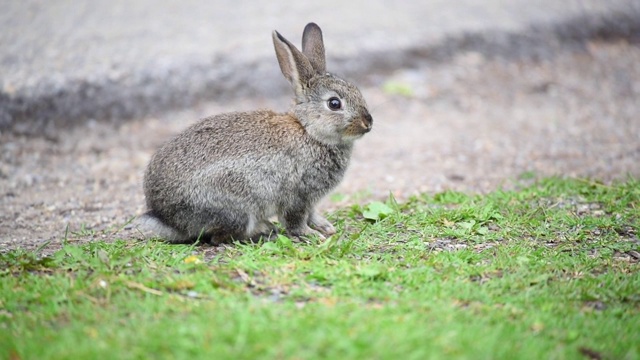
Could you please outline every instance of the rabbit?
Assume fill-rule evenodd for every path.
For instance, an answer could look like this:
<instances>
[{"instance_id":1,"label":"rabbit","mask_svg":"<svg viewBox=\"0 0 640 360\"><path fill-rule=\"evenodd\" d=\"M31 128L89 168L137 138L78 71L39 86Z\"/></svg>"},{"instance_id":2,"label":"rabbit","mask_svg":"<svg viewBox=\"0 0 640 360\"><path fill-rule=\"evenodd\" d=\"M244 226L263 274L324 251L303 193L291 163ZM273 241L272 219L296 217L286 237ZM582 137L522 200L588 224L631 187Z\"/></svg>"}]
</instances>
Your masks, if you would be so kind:
<instances>
[{"instance_id":1,"label":"rabbit","mask_svg":"<svg viewBox=\"0 0 640 360\"><path fill-rule=\"evenodd\" d=\"M277 236L277 229L269 219L276 216L288 235L295 239L316 235L322 240L336 232L332 224L315 210L316 203L341 182L349 163L354 141L371 131L373 120L360 90L348 81L327 72L322 31L316 23L309 23L302 33L302 52L275 30L272 35L276 56L283 75L293 88L295 103L287 113L279 113L269 110L227 113L202 119L163 145L152 157L144 175L143 185L148 211L141 219L148 229L170 242L179 243L198 241L218 244L238 240L257 241L261 238L268 240Z\"/></svg>"}]
</instances>

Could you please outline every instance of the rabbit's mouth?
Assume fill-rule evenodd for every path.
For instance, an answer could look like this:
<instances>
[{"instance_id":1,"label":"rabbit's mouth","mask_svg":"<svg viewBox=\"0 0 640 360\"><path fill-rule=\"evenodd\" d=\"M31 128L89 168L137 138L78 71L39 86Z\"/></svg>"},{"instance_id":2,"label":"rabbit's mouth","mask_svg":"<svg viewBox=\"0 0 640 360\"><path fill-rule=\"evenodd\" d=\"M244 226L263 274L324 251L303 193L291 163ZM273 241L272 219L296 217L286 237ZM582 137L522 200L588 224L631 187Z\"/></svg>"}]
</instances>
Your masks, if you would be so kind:
<instances>
[{"instance_id":1,"label":"rabbit's mouth","mask_svg":"<svg viewBox=\"0 0 640 360\"><path fill-rule=\"evenodd\" d=\"M362 117L358 118L352 125L352 127L354 127L363 135L371 131L373 122L373 118L372 117L369 113L365 113Z\"/></svg>"},{"instance_id":2,"label":"rabbit's mouth","mask_svg":"<svg viewBox=\"0 0 640 360\"><path fill-rule=\"evenodd\" d=\"M365 115L354 120L345 130L344 134L346 137L356 139L361 137L365 134L371 131L372 127L373 120L370 114L366 113Z\"/></svg>"},{"instance_id":3,"label":"rabbit's mouth","mask_svg":"<svg viewBox=\"0 0 640 360\"><path fill-rule=\"evenodd\" d=\"M371 131L373 122L373 119L371 115L367 112L361 119L363 127L366 129L365 133Z\"/></svg>"}]
</instances>

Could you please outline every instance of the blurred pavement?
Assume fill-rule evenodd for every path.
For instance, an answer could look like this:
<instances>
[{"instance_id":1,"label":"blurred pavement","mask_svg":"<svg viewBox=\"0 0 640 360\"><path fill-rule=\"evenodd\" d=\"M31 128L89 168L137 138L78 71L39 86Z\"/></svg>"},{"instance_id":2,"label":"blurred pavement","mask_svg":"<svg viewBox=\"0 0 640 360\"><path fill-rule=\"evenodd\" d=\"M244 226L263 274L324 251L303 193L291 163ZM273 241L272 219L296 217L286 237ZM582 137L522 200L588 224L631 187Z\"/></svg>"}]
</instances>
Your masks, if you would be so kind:
<instances>
[{"instance_id":1,"label":"blurred pavement","mask_svg":"<svg viewBox=\"0 0 640 360\"><path fill-rule=\"evenodd\" d=\"M426 56L444 61L459 48L512 53L536 51L536 43L558 42L561 46L564 39L640 31L640 0L565 0L477 0L410 2L365 1L281 2L196 1L148 0L99 2L91 1L24 1L2 0L0 4L0 131L36 135L55 135L60 128L94 119L120 119L142 116L166 109L190 106L200 100L222 100L237 97L269 96L282 95L287 88L275 61L270 34L275 28L293 42L299 45L302 29L307 22L316 21L324 30L330 70L364 82L377 80L367 75L414 65Z\"/></svg>"}]
</instances>

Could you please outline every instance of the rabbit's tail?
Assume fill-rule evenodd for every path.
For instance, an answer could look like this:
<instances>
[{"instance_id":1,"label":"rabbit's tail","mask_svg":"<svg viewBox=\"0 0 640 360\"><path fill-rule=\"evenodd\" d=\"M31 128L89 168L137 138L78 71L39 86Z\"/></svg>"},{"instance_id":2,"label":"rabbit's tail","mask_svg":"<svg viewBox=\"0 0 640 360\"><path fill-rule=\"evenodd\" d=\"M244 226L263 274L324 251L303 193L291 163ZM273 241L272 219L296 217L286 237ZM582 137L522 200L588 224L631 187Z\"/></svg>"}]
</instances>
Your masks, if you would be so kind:
<instances>
[{"instance_id":1,"label":"rabbit's tail","mask_svg":"<svg viewBox=\"0 0 640 360\"><path fill-rule=\"evenodd\" d=\"M159 219L150 211L137 218L137 223L142 229L145 235L151 232L151 236L158 237L170 242L181 242L185 241L185 235L179 231L169 226L164 223Z\"/></svg>"}]
</instances>

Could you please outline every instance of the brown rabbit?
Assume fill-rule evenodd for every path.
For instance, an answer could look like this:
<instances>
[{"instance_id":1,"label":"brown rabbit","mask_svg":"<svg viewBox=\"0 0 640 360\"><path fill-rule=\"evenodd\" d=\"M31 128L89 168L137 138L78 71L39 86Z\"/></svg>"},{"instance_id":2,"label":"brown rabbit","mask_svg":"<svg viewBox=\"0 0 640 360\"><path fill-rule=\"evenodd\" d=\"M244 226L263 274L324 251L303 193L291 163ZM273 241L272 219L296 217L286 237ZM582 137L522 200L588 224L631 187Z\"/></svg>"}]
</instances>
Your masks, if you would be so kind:
<instances>
[{"instance_id":1,"label":"brown rabbit","mask_svg":"<svg viewBox=\"0 0 640 360\"><path fill-rule=\"evenodd\" d=\"M354 140L358 139L371 130L373 121L361 93L353 84L325 71L325 53L321 29L314 23L310 23L304 28L301 52L275 30L272 35L276 54L282 73L292 86L295 94L295 104L288 113L280 114L269 110L229 113L206 118L195 124L162 146L151 159L144 177L144 190L149 211L141 219L160 236L171 242L184 242L198 239L218 243L231 240L267 238L276 235L276 228L268 219L276 215L289 236L296 237L315 234L323 238L336 232L332 224L314 210L316 203L341 181L348 165Z\"/></svg>"}]
</instances>

